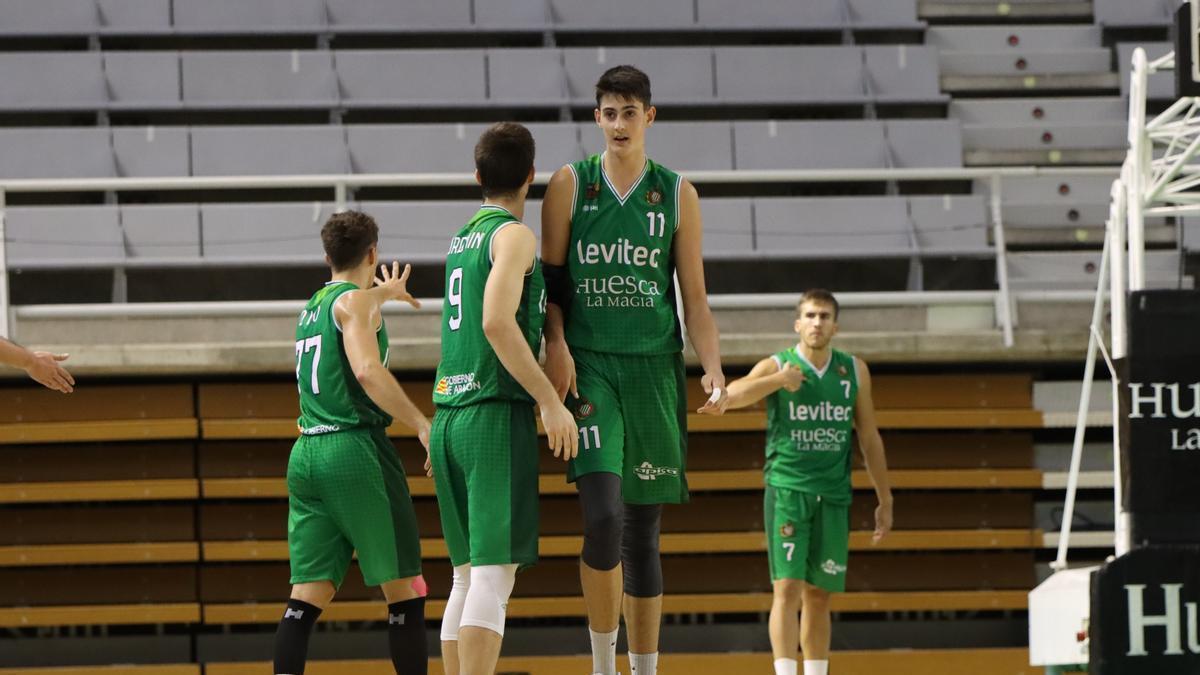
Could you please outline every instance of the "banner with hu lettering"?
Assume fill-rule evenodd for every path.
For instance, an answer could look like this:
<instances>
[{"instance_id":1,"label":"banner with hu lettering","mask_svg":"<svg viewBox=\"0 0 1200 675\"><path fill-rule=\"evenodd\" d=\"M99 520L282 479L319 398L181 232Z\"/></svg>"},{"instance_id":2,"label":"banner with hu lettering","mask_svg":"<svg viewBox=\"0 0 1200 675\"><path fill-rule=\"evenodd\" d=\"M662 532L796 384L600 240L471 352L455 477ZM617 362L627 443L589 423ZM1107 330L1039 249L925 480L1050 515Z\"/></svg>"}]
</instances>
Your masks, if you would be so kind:
<instances>
[{"instance_id":1,"label":"banner with hu lettering","mask_svg":"<svg viewBox=\"0 0 1200 675\"><path fill-rule=\"evenodd\" d=\"M1200 291L1138 291L1130 294L1128 355L1122 366L1121 406L1123 413L1122 437L1123 495L1125 509L1131 513L1134 543L1200 543Z\"/></svg>"},{"instance_id":2,"label":"banner with hu lettering","mask_svg":"<svg viewBox=\"0 0 1200 675\"><path fill-rule=\"evenodd\" d=\"M1200 673L1200 619L1196 610L1200 602L1200 546L1151 547L1137 548L1103 566L1091 576L1091 594L1089 675L1159 675Z\"/></svg>"}]
</instances>

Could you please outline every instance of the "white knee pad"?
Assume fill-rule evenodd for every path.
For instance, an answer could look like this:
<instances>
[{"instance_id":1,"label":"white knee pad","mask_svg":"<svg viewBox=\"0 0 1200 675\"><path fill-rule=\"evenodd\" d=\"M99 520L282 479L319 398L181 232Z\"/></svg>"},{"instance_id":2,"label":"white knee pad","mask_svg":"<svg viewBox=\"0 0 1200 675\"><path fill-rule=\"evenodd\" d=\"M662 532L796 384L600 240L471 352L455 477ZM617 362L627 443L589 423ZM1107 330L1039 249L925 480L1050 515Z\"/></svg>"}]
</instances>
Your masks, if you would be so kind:
<instances>
[{"instance_id":1,"label":"white knee pad","mask_svg":"<svg viewBox=\"0 0 1200 675\"><path fill-rule=\"evenodd\" d=\"M507 604L514 585L517 565L513 564L478 566L470 568L470 582L465 605L461 614L460 626L473 626L488 629L503 636Z\"/></svg>"},{"instance_id":2,"label":"white knee pad","mask_svg":"<svg viewBox=\"0 0 1200 675\"><path fill-rule=\"evenodd\" d=\"M453 567L453 577L451 589L443 615L440 637L442 641L457 641L459 628L470 585L471 566L467 564Z\"/></svg>"}]
</instances>

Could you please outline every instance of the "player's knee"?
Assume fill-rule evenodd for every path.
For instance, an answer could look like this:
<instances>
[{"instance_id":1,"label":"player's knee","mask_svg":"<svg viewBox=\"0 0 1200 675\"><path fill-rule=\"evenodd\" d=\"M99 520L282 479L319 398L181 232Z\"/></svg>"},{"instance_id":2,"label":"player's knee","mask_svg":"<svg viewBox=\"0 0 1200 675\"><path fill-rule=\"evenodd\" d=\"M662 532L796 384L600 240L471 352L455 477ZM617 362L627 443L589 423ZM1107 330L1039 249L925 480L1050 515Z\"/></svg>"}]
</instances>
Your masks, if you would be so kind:
<instances>
[{"instance_id":1,"label":"player's knee","mask_svg":"<svg viewBox=\"0 0 1200 675\"><path fill-rule=\"evenodd\" d=\"M623 505L617 500L612 502L601 502L590 504L584 509L584 538L582 556L584 563L593 569L605 571L615 568L620 560L620 552L623 524Z\"/></svg>"},{"instance_id":2,"label":"player's knee","mask_svg":"<svg viewBox=\"0 0 1200 675\"><path fill-rule=\"evenodd\" d=\"M659 543L661 516L661 505L630 505L626 507L623 537L621 546L625 593L635 597L655 597L662 594L662 576Z\"/></svg>"},{"instance_id":3,"label":"player's knee","mask_svg":"<svg viewBox=\"0 0 1200 675\"><path fill-rule=\"evenodd\" d=\"M470 585L470 564L465 564L453 567L452 582L450 592L443 615L440 634L440 638L443 642L450 641L457 641L459 630L467 595Z\"/></svg>"},{"instance_id":4,"label":"player's knee","mask_svg":"<svg viewBox=\"0 0 1200 675\"><path fill-rule=\"evenodd\" d=\"M773 587L773 595L775 602L780 603L790 609L798 610L802 603L803 593L802 589L803 585L799 580L793 579L779 579L774 582Z\"/></svg>"},{"instance_id":5,"label":"player's knee","mask_svg":"<svg viewBox=\"0 0 1200 675\"><path fill-rule=\"evenodd\" d=\"M815 611L822 611L828 608L830 603L830 592L810 584L805 583L803 586L802 597L805 608Z\"/></svg>"},{"instance_id":6,"label":"player's knee","mask_svg":"<svg viewBox=\"0 0 1200 675\"><path fill-rule=\"evenodd\" d=\"M313 606L323 609L331 602L336 592L336 588L331 581L320 581L295 584L292 588L290 598L302 601Z\"/></svg>"},{"instance_id":7,"label":"player's knee","mask_svg":"<svg viewBox=\"0 0 1200 675\"><path fill-rule=\"evenodd\" d=\"M472 566L470 570L470 580L460 626L473 626L488 629L503 636L508 601L513 589L517 565L513 564L498 565Z\"/></svg>"}]
</instances>

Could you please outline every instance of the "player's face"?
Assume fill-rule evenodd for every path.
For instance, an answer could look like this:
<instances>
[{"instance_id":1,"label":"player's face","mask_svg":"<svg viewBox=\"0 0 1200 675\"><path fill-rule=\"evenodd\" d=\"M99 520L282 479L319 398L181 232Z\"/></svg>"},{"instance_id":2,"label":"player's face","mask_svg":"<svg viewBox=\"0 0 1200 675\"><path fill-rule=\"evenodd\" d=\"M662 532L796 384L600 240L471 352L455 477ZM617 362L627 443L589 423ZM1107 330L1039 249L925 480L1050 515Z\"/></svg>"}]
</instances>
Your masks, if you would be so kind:
<instances>
[{"instance_id":1,"label":"player's face","mask_svg":"<svg viewBox=\"0 0 1200 675\"><path fill-rule=\"evenodd\" d=\"M815 301L807 301L801 305L798 318L795 323L795 330L805 345L814 349L825 349L836 334L838 329L837 321L834 315L834 309L831 304Z\"/></svg>"},{"instance_id":2,"label":"player's face","mask_svg":"<svg viewBox=\"0 0 1200 675\"><path fill-rule=\"evenodd\" d=\"M600 101L600 107L594 111L596 122L604 132L607 151L617 154L623 154L631 152L644 152L644 141L645 131L654 121L656 110L652 105L648 109L639 101L606 94Z\"/></svg>"}]
</instances>

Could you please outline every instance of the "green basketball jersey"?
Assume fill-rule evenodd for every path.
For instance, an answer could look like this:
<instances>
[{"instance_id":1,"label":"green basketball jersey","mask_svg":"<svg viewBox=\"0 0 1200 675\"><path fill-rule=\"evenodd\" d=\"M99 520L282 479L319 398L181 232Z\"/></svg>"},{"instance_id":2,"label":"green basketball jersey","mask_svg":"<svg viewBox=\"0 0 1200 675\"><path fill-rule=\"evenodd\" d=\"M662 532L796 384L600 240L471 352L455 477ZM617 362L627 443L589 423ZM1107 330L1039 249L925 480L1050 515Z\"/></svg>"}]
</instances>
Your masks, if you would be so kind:
<instances>
[{"instance_id":1,"label":"green basketball jersey","mask_svg":"<svg viewBox=\"0 0 1200 675\"><path fill-rule=\"evenodd\" d=\"M675 269L672 245L678 226L680 176L648 159L642 174L625 195L619 195L602 170L602 155L596 155L570 166L577 186L573 201L567 266L574 292L566 313L565 338L570 347L600 352L650 355L677 352L682 349L682 337L676 308Z\"/></svg>"},{"instance_id":2,"label":"green basketball jersey","mask_svg":"<svg viewBox=\"0 0 1200 675\"><path fill-rule=\"evenodd\" d=\"M820 495L833 503L849 503L851 496L850 482L852 437L858 382L854 356L834 349L830 360L823 370L817 371L795 347L772 356L781 369L789 363L801 369L806 379L796 393L781 388L767 397L766 482L772 486Z\"/></svg>"},{"instance_id":3,"label":"green basketball jersey","mask_svg":"<svg viewBox=\"0 0 1200 675\"><path fill-rule=\"evenodd\" d=\"M297 377L301 413L297 423L304 435L315 435L362 427L387 427L393 419L372 402L357 380L345 353L342 333L333 314L334 303L344 294L359 289L355 284L343 281L331 281L311 297L300 316L296 332ZM376 335L381 361L386 367L389 353L386 327L381 323Z\"/></svg>"},{"instance_id":4,"label":"green basketball jersey","mask_svg":"<svg viewBox=\"0 0 1200 675\"><path fill-rule=\"evenodd\" d=\"M499 206L485 204L451 241L447 257L440 361L433 396L434 404L446 406L463 406L493 399L532 401L530 396L502 365L483 331L483 302L485 286L492 267L492 238L505 226L519 222L511 213ZM526 275L516 317L517 322L535 356L539 351L545 316L545 286L539 261L535 258L531 272Z\"/></svg>"}]
</instances>

